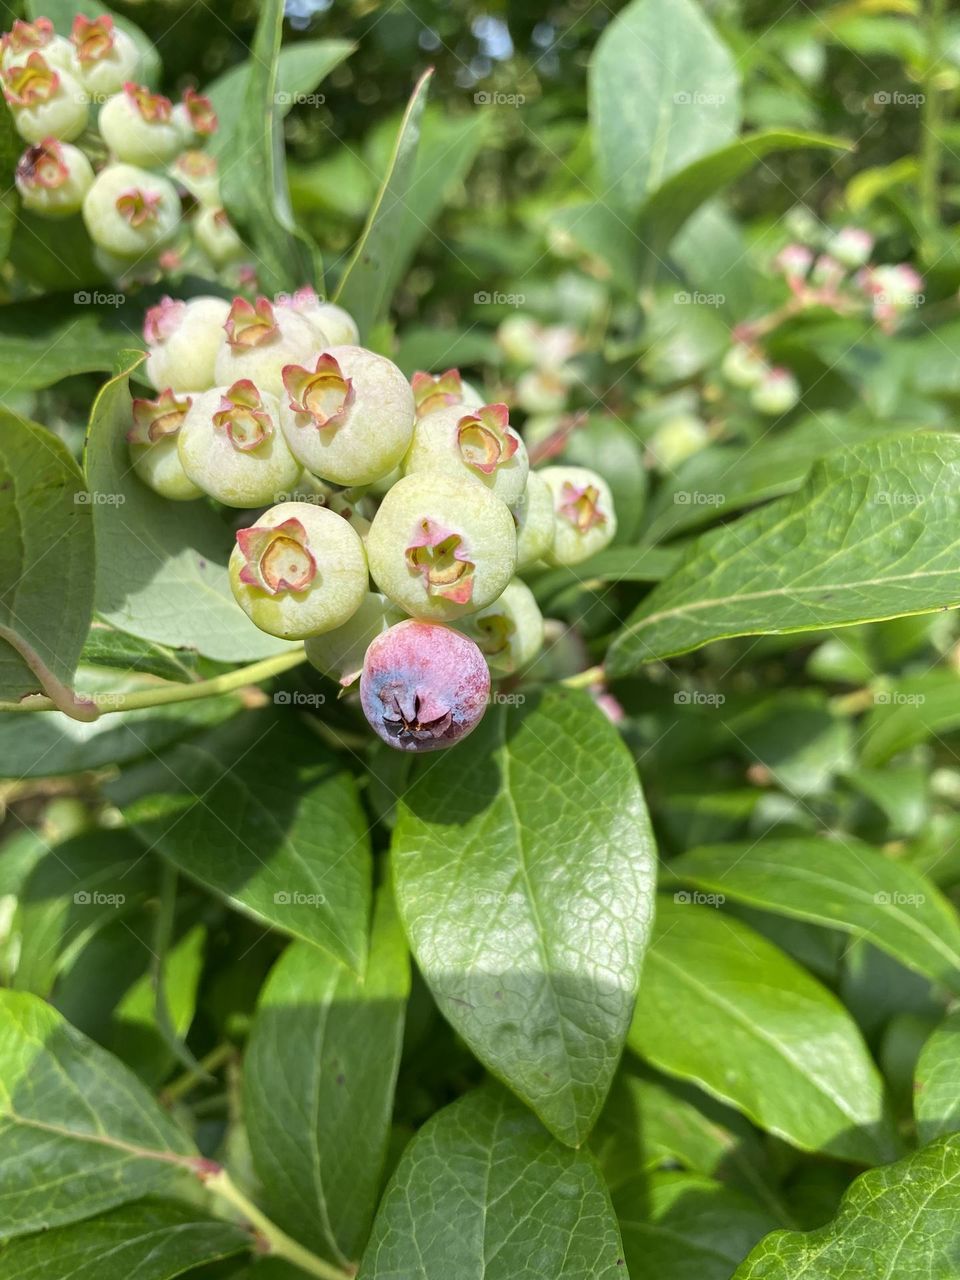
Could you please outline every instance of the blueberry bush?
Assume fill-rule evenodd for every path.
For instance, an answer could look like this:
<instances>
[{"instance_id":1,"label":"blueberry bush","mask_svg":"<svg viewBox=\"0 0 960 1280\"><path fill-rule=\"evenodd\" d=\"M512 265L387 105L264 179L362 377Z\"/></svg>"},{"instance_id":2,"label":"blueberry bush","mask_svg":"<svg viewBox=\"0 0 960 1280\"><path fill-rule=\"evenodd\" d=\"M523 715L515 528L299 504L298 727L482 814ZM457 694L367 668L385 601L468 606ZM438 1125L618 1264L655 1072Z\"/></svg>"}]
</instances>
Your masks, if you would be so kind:
<instances>
[{"instance_id":1,"label":"blueberry bush","mask_svg":"<svg viewBox=\"0 0 960 1280\"><path fill-rule=\"evenodd\" d=\"M0 43L0 1246L0 1280L482 1280L960 1280L960 501L958 253L960 18L941 0L682 0L368 3L10 0Z\"/></svg>"}]
</instances>

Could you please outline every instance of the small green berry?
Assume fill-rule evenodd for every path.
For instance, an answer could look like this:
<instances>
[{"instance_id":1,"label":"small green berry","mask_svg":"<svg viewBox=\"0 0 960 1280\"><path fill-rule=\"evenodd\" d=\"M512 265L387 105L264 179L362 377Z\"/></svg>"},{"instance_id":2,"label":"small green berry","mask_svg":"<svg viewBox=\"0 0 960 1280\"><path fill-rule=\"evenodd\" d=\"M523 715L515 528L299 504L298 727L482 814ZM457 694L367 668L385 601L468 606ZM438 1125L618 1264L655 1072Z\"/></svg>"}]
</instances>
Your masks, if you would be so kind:
<instances>
[{"instance_id":1,"label":"small green berry","mask_svg":"<svg viewBox=\"0 0 960 1280\"><path fill-rule=\"evenodd\" d=\"M25 63L32 52L40 53L47 65L59 71L65 71L76 78L78 69L73 45L66 38L55 33L52 21L46 17L41 17L32 22L15 19L11 30L0 37L0 67L4 70L11 66Z\"/></svg>"},{"instance_id":2,"label":"small green berry","mask_svg":"<svg viewBox=\"0 0 960 1280\"><path fill-rule=\"evenodd\" d=\"M840 229L829 241L828 250L834 258L848 268L857 269L865 265L870 258L874 245L874 237L864 229L850 226Z\"/></svg>"},{"instance_id":3,"label":"small green berry","mask_svg":"<svg viewBox=\"0 0 960 1280\"><path fill-rule=\"evenodd\" d=\"M540 471L530 471L524 492L520 499L512 508L517 526L518 554L518 570L529 567L546 557L553 546L556 519L554 511L552 491Z\"/></svg>"},{"instance_id":4,"label":"small green berry","mask_svg":"<svg viewBox=\"0 0 960 1280\"><path fill-rule=\"evenodd\" d=\"M366 651L373 640L403 618L403 614L382 593L368 592L356 613L341 626L322 635L309 638L305 645L307 658L319 671L347 687L359 678Z\"/></svg>"},{"instance_id":5,"label":"small green berry","mask_svg":"<svg viewBox=\"0 0 960 1280\"><path fill-rule=\"evenodd\" d=\"M411 378L418 420L435 411L449 406L462 406L461 413L480 408L485 401L473 387L462 379L458 369L452 368L439 375L433 375L424 371L416 371Z\"/></svg>"},{"instance_id":6,"label":"small green berry","mask_svg":"<svg viewBox=\"0 0 960 1280\"><path fill-rule=\"evenodd\" d=\"M768 366L761 352L755 348L745 343L736 342L727 351L722 362L721 371L728 384L743 389L752 389L761 379L767 370Z\"/></svg>"},{"instance_id":7,"label":"small green berry","mask_svg":"<svg viewBox=\"0 0 960 1280\"><path fill-rule=\"evenodd\" d=\"M184 145L193 146L200 139L204 139L214 134L220 124L211 99L188 87L184 92L181 103L174 106L172 116Z\"/></svg>"},{"instance_id":8,"label":"small green berry","mask_svg":"<svg viewBox=\"0 0 960 1280\"><path fill-rule=\"evenodd\" d=\"M264 506L295 489L301 473L301 466L290 453L279 430L277 400L267 392L261 392L250 380L242 380L228 387L205 391L195 396L182 424L178 438L180 461L188 477L212 497L228 506L246 508Z\"/></svg>"},{"instance_id":9,"label":"small green berry","mask_svg":"<svg viewBox=\"0 0 960 1280\"><path fill-rule=\"evenodd\" d=\"M83 201L83 218L89 234L96 245L119 258L139 258L159 251L175 232L180 220L180 202L174 187L166 178L128 164L109 164L97 175Z\"/></svg>"},{"instance_id":10,"label":"small green berry","mask_svg":"<svg viewBox=\"0 0 960 1280\"><path fill-rule=\"evenodd\" d=\"M333 346L358 345L359 333L356 323L346 310L333 303L321 300L313 288L309 286L304 286L291 294L277 294L275 305L289 307L305 318L315 329L320 347L325 350Z\"/></svg>"},{"instance_id":11,"label":"small green berry","mask_svg":"<svg viewBox=\"0 0 960 1280\"><path fill-rule=\"evenodd\" d=\"M80 135L86 127L89 113L86 94L78 80L67 71L53 68L40 53L33 52L22 62L12 62L2 74L4 94L12 113L16 129L26 141L38 144L51 137L61 141L71 141Z\"/></svg>"},{"instance_id":12,"label":"small green berry","mask_svg":"<svg viewBox=\"0 0 960 1280\"><path fill-rule=\"evenodd\" d=\"M508 508L489 490L469 478L435 473L419 473L401 478L385 496L366 537L371 572L378 588L411 617L440 621L449 620L480 610L498 598L516 570L516 526Z\"/></svg>"},{"instance_id":13,"label":"small green berry","mask_svg":"<svg viewBox=\"0 0 960 1280\"><path fill-rule=\"evenodd\" d=\"M333 346L306 364L298 362L287 365L282 372L286 395L281 401L281 425L290 449L309 471L332 483L351 486L368 484L391 471L401 461L411 441L414 424L414 396L403 374L391 361L360 346ZM301 320L294 312L284 311L289 317Z\"/></svg>"},{"instance_id":14,"label":"small green berry","mask_svg":"<svg viewBox=\"0 0 960 1280\"><path fill-rule=\"evenodd\" d=\"M709 434L706 426L701 419L691 414L676 414L660 424L649 441L649 450L655 465L661 471L672 471L688 458L703 449L709 442Z\"/></svg>"},{"instance_id":15,"label":"small green berry","mask_svg":"<svg viewBox=\"0 0 960 1280\"><path fill-rule=\"evenodd\" d=\"M773 416L778 416L788 412L796 405L800 396L800 387L794 375L787 369L779 367L768 370L761 382L754 388L750 398L752 406L762 413Z\"/></svg>"},{"instance_id":16,"label":"small green berry","mask_svg":"<svg viewBox=\"0 0 960 1280\"><path fill-rule=\"evenodd\" d=\"M172 104L167 98L132 82L127 82L122 91L109 98L101 108L98 124L101 135L116 158L122 162L148 167L166 165L182 150L183 140L174 120Z\"/></svg>"},{"instance_id":17,"label":"small green berry","mask_svg":"<svg viewBox=\"0 0 960 1280\"><path fill-rule=\"evenodd\" d=\"M530 414L549 414L559 412L566 406L571 378L568 372L549 369L528 370L518 379L516 387L516 399L520 407Z\"/></svg>"},{"instance_id":18,"label":"small green berry","mask_svg":"<svg viewBox=\"0 0 960 1280\"><path fill-rule=\"evenodd\" d=\"M550 466L539 472L551 490L555 516L555 526L553 546L545 558L554 565L575 565L596 554L610 544L616 533L617 521L611 492L605 480L587 468L572 466Z\"/></svg>"},{"instance_id":19,"label":"small green berry","mask_svg":"<svg viewBox=\"0 0 960 1280\"><path fill-rule=\"evenodd\" d=\"M544 634L544 619L532 591L521 579L513 579L496 602L455 624L478 645L492 671L504 675L514 674L532 661L542 649Z\"/></svg>"},{"instance_id":20,"label":"small green berry","mask_svg":"<svg viewBox=\"0 0 960 1280\"><path fill-rule=\"evenodd\" d=\"M230 385L242 379L249 379L260 389L285 401L283 378L284 367L290 364L308 361L315 356L317 344L314 330L304 318L288 308L276 308L266 297L258 296L254 304L241 297L236 297L230 307L215 361L215 377L218 385Z\"/></svg>"},{"instance_id":21,"label":"small green berry","mask_svg":"<svg viewBox=\"0 0 960 1280\"><path fill-rule=\"evenodd\" d=\"M75 53L78 76L84 86L96 100L118 93L126 83L137 80L140 71L141 59L136 43L125 31L118 29L110 15L102 15L92 20L79 13L74 19L71 38Z\"/></svg>"},{"instance_id":22,"label":"small green berry","mask_svg":"<svg viewBox=\"0 0 960 1280\"><path fill-rule=\"evenodd\" d=\"M221 197L217 162L213 156L201 150L185 150L178 155L169 169L169 176L177 183L203 207L213 206L215 210L221 205Z\"/></svg>"},{"instance_id":23,"label":"small green berry","mask_svg":"<svg viewBox=\"0 0 960 1280\"><path fill-rule=\"evenodd\" d=\"M224 266L240 259L246 251L244 244L225 211L218 203L207 204L199 210L193 222L193 229L199 247L211 260L216 266Z\"/></svg>"},{"instance_id":24,"label":"small green berry","mask_svg":"<svg viewBox=\"0 0 960 1280\"><path fill-rule=\"evenodd\" d=\"M169 386L178 391L206 391L215 385L214 366L230 304L221 298L201 295L188 300L175 300L167 296L147 311L144 326L144 338L148 346L146 373L155 388Z\"/></svg>"},{"instance_id":25,"label":"small green berry","mask_svg":"<svg viewBox=\"0 0 960 1280\"><path fill-rule=\"evenodd\" d=\"M510 506L519 500L525 488L529 467L525 446L509 423L508 410L506 404L493 404L466 411L461 404L439 408L420 418L415 427L411 444L403 462L404 473L434 472L455 475L465 474L483 484Z\"/></svg>"},{"instance_id":26,"label":"small green berry","mask_svg":"<svg viewBox=\"0 0 960 1280\"><path fill-rule=\"evenodd\" d=\"M324 508L301 502L284 502L263 513L255 527L239 530L229 566L231 588L240 606L257 626L270 634L290 640L303 639L339 628L360 609L368 590L367 562L361 538L343 518Z\"/></svg>"},{"instance_id":27,"label":"small green berry","mask_svg":"<svg viewBox=\"0 0 960 1280\"><path fill-rule=\"evenodd\" d=\"M132 464L138 476L147 486L166 499L175 501L192 500L203 496L203 490L192 482L184 471L178 455L177 438L192 401L190 396L177 398L171 389L167 388L155 399L134 399L132 403L133 426L127 433Z\"/></svg>"},{"instance_id":28,"label":"small green berry","mask_svg":"<svg viewBox=\"0 0 960 1280\"><path fill-rule=\"evenodd\" d=\"M506 319L499 325L496 334L496 339L508 360L519 366L531 366L537 363L542 335L542 328L535 320L525 314L517 314Z\"/></svg>"},{"instance_id":29,"label":"small green berry","mask_svg":"<svg viewBox=\"0 0 960 1280\"><path fill-rule=\"evenodd\" d=\"M25 208L46 217L63 217L72 215L81 208L84 196L94 181L93 169L84 153L71 144L48 138L42 142L29 147L19 159L15 174L15 184Z\"/></svg>"}]
</instances>

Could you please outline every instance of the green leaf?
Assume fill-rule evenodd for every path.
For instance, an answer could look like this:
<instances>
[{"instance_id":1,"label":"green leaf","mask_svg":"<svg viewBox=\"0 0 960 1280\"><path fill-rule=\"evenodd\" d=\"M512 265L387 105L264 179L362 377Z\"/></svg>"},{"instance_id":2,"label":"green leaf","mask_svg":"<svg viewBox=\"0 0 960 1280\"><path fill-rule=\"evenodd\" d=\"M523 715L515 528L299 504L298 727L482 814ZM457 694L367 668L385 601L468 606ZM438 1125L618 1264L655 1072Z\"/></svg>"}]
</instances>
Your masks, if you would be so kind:
<instances>
[{"instance_id":1,"label":"green leaf","mask_svg":"<svg viewBox=\"0 0 960 1280\"><path fill-rule=\"evenodd\" d=\"M960 1010L953 1010L933 1032L924 1045L917 1064L914 1091L914 1110L920 1143L925 1144L945 1135L960 1131L960 1027Z\"/></svg>"},{"instance_id":2,"label":"green leaf","mask_svg":"<svg viewBox=\"0 0 960 1280\"><path fill-rule=\"evenodd\" d=\"M98 566L96 608L107 621L142 638L177 647L189 647L220 661L237 662L268 656L291 646L260 631L238 607L230 589L226 566L233 541L229 526L204 502L172 503L147 489L130 467L126 437L132 413L127 371L106 383L93 405L85 446L85 468L92 497Z\"/></svg>"},{"instance_id":3,"label":"green leaf","mask_svg":"<svg viewBox=\"0 0 960 1280\"><path fill-rule=\"evenodd\" d=\"M433 69L424 73L416 85L401 122L392 154L375 201L370 211L360 239L339 283L335 300L352 315L358 324L361 341L367 340L376 323L385 316L395 286L409 255L411 231L416 235L418 230L409 202L417 173L417 159L422 120Z\"/></svg>"},{"instance_id":4,"label":"green leaf","mask_svg":"<svg viewBox=\"0 0 960 1280\"><path fill-rule=\"evenodd\" d=\"M875 689L872 706L865 720L861 747L863 764L873 767L884 765L896 755L932 738L938 739L960 728L960 680L953 670L936 669L905 677Z\"/></svg>"},{"instance_id":5,"label":"green leaf","mask_svg":"<svg viewBox=\"0 0 960 1280\"><path fill-rule=\"evenodd\" d=\"M841 841L809 838L725 844L695 849L670 862L669 872L704 889L750 905L849 932L865 938L912 969L960 994L960 925L955 910L931 882L908 865L853 839Z\"/></svg>"},{"instance_id":6,"label":"green leaf","mask_svg":"<svg viewBox=\"0 0 960 1280\"><path fill-rule=\"evenodd\" d=\"M732 56L693 0L635 0L608 25L597 44L590 66L589 100L595 147L605 191L622 208L635 210L674 173L728 141L736 134L739 122L738 77Z\"/></svg>"},{"instance_id":7,"label":"green leaf","mask_svg":"<svg viewBox=\"0 0 960 1280\"><path fill-rule=\"evenodd\" d=\"M306 944L291 944L275 966L263 990L250 1034L244 1069L245 1112L248 1136L269 1214L281 1227L339 1265L358 1259L368 1235L381 1186L410 980L407 947L388 891L380 891L366 972L362 981Z\"/></svg>"},{"instance_id":8,"label":"green leaf","mask_svg":"<svg viewBox=\"0 0 960 1280\"><path fill-rule=\"evenodd\" d=\"M960 603L960 438L923 432L838 451L816 465L801 490L698 538L688 551L679 569L651 592L616 639L608 654L609 672L616 676L628 674L645 661L682 654L721 637L811 630L932 611Z\"/></svg>"},{"instance_id":9,"label":"green leaf","mask_svg":"<svg viewBox=\"0 0 960 1280\"><path fill-rule=\"evenodd\" d=\"M127 771L111 790L139 837L191 878L254 919L320 947L359 973L364 963L370 899L371 863L370 836L352 776L309 730L292 707L283 712L252 714L168 751L164 758Z\"/></svg>"},{"instance_id":10,"label":"green leaf","mask_svg":"<svg viewBox=\"0 0 960 1280\"><path fill-rule=\"evenodd\" d=\"M690 901L691 894L681 893L673 900L662 897L628 1042L635 1052L665 1072L691 1081L743 1112L759 1126L804 1150L821 1151L839 1158L873 1163L894 1157L897 1142L885 1110L881 1080L853 1020L834 995L766 939L736 919Z\"/></svg>"},{"instance_id":11,"label":"green leaf","mask_svg":"<svg viewBox=\"0 0 960 1280\"><path fill-rule=\"evenodd\" d=\"M56 1011L33 995L0 990L0 1239L75 1222L145 1195L176 1190L182 1183L184 1169L196 1155L188 1138L162 1110L130 1071L64 1021Z\"/></svg>"},{"instance_id":12,"label":"green leaf","mask_svg":"<svg viewBox=\"0 0 960 1280\"><path fill-rule=\"evenodd\" d=\"M121 297L117 294L83 289L71 294L58 294L38 299L0 306L0 386L9 391L25 392L50 386L66 377L85 372L105 372L113 369L121 353L139 344L138 324L142 323L142 311L138 311L136 320L118 306L94 304L94 298ZM63 266L58 262L55 269L62 274Z\"/></svg>"},{"instance_id":13,"label":"green leaf","mask_svg":"<svg viewBox=\"0 0 960 1280\"><path fill-rule=\"evenodd\" d=\"M655 850L636 770L614 727L586 694L555 690L526 696L519 706L492 706L480 726L457 750L421 770L400 802L393 843L398 905L417 962L443 1013L484 1064L535 1110L549 1130L563 1141L577 1146L587 1136L607 1094L630 1020L652 905Z\"/></svg>"},{"instance_id":14,"label":"green leaf","mask_svg":"<svg viewBox=\"0 0 960 1280\"><path fill-rule=\"evenodd\" d=\"M607 1192L590 1156L561 1146L547 1134L536 1119L500 1090L488 1088L472 1093L433 1117L409 1144L383 1197L358 1280L491 1280L495 1277L548 1277L553 1280L627 1280L616 1221Z\"/></svg>"},{"instance_id":15,"label":"green leaf","mask_svg":"<svg viewBox=\"0 0 960 1280\"><path fill-rule=\"evenodd\" d=\"M91 509L80 472L63 443L44 428L8 412L0 410L0 583L0 700L17 701L31 693L44 691L62 706L74 706L69 688L92 617L94 585L94 547Z\"/></svg>"},{"instance_id":16,"label":"green leaf","mask_svg":"<svg viewBox=\"0 0 960 1280\"><path fill-rule=\"evenodd\" d=\"M678 560L677 552L658 548L610 547L576 566L553 569L539 575L530 583L540 604L555 603L558 597L575 590L583 590L587 584L607 582L657 582L673 570Z\"/></svg>"},{"instance_id":17,"label":"green leaf","mask_svg":"<svg viewBox=\"0 0 960 1280\"><path fill-rule=\"evenodd\" d=\"M251 1249L251 1234L238 1225L203 1216L195 1210L171 1202L146 1200L114 1209L95 1218L13 1241L0 1252L0 1280L132 1280L171 1280L197 1267L218 1261Z\"/></svg>"},{"instance_id":18,"label":"green leaf","mask_svg":"<svg viewBox=\"0 0 960 1280\"><path fill-rule=\"evenodd\" d=\"M293 92L280 89L280 51L284 10L283 0L263 0L245 74L239 72L224 85L215 86L215 100L228 127L220 144L221 184L225 205L245 233L254 254L259 284L268 294L322 281L322 266L315 244L294 222L285 169L282 118L303 82L317 83L350 52L351 46L341 41L314 41L285 66L291 82L297 86Z\"/></svg>"},{"instance_id":19,"label":"green leaf","mask_svg":"<svg viewBox=\"0 0 960 1280\"><path fill-rule=\"evenodd\" d=\"M734 1280L792 1280L809 1275L810 1280L878 1280L878 1276L898 1280L955 1280L960 1274L956 1244L956 1216L960 1185L960 1136L952 1136L932 1144L898 1162L862 1174L845 1194L837 1218L819 1230L805 1233L777 1232L763 1240L735 1273Z\"/></svg>"},{"instance_id":20,"label":"green leaf","mask_svg":"<svg viewBox=\"0 0 960 1280\"><path fill-rule=\"evenodd\" d=\"M762 1237L779 1226L778 1221L746 1197L703 1175L668 1172L637 1175L614 1192L613 1203L619 1220L627 1266L634 1277L661 1276L676 1280L729 1280L732 1270Z\"/></svg>"}]
</instances>

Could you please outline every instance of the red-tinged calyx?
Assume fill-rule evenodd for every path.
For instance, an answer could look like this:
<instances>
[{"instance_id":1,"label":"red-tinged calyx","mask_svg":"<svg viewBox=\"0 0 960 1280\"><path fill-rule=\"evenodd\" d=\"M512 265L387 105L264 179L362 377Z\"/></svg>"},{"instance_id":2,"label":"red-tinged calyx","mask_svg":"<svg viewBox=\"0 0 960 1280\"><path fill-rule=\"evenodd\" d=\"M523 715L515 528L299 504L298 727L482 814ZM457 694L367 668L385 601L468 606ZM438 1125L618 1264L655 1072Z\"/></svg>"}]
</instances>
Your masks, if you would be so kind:
<instances>
[{"instance_id":1,"label":"red-tinged calyx","mask_svg":"<svg viewBox=\"0 0 960 1280\"><path fill-rule=\"evenodd\" d=\"M411 382L418 419L438 409L463 402L462 382L459 370L452 368L437 376L424 371L414 372Z\"/></svg>"},{"instance_id":2,"label":"red-tinged calyx","mask_svg":"<svg viewBox=\"0 0 960 1280\"><path fill-rule=\"evenodd\" d=\"M406 561L410 569L421 574L426 585L428 595L445 599L457 604L468 604L472 597L475 564L470 561L461 535L442 526L426 516L418 523L412 539L405 551Z\"/></svg>"},{"instance_id":3,"label":"red-tinged calyx","mask_svg":"<svg viewBox=\"0 0 960 1280\"><path fill-rule=\"evenodd\" d=\"M253 348L270 341L278 335L279 331L273 306L267 297L258 296L253 304L243 297L235 297L232 304L224 327L229 345L235 350Z\"/></svg>"},{"instance_id":4,"label":"red-tinged calyx","mask_svg":"<svg viewBox=\"0 0 960 1280\"><path fill-rule=\"evenodd\" d=\"M108 15L102 15L92 20L79 13L74 19L71 36L78 60L82 63L91 63L99 61L109 55L115 44L114 26L113 19Z\"/></svg>"},{"instance_id":5,"label":"red-tinged calyx","mask_svg":"<svg viewBox=\"0 0 960 1280\"><path fill-rule=\"evenodd\" d=\"M182 100L194 132L202 136L211 136L218 127L218 117L212 103L211 99L188 87L184 92Z\"/></svg>"},{"instance_id":6,"label":"red-tinged calyx","mask_svg":"<svg viewBox=\"0 0 960 1280\"><path fill-rule=\"evenodd\" d=\"M567 481L563 485L558 512L559 516L569 522L581 533L585 533L592 528L607 523L607 517L599 508L600 492L595 485L577 486Z\"/></svg>"},{"instance_id":7,"label":"red-tinged calyx","mask_svg":"<svg viewBox=\"0 0 960 1280\"><path fill-rule=\"evenodd\" d=\"M40 53L32 52L24 64L10 67L4 74L4 92L6 99L11 105L23 107L49 101L57 92L60 82L59 76L47 63Z\"/></svg>"},{"instance_id":8,"label":"red-tinged calyx","mask_svg":"<svg viewBox=\"0 0 960 1280\"><path fill-rule=\"evenodd\" d=\"M509 409L503 402L484 406L460 419L457 430L458 447L464 462L469 466L488 475L505 463L515 454L519 446L518 438L509 426Z\"/></svg>"},{"instance_id":9,"label":"red-tinged calyx","mask_svg":"<svg viewBox=\"0 0 960 1280\"><path fill-rule=\"evenodd\" d=\"M188 150L181 153L176 162L176 169L188 177L195 178L206 178L214 176L217 171L217 164L214 157L200 150Z\"/></svg>"},{"instance_id":10,"label":"red-tinged calyx","mask_svg":"<svg viewBox=\"0 0 960 1280\"><path fill-rule=\"evenodd\" d=\"M124 92L143 120L148 123L167 123L171 120L172 108L172 102L163 95L151 93L146 87L138 85L132 82L126 82L124 86Z\"/></svg>"},{"instance_id":11,"label":"red-tinged calyx","mask_svg":"<svg viewBox=\"0 0 960 1280\"><path fill-rule=\"evenodd\" d=\"M221 398L219 407L212 417L214 428L225 432L234 448L242 452L249 452L256 449L273 434L274 424L268 411L264 408L261 394L253 382L246 378L235 382Z\"/></svg>"},{"instance_id":12,"label":"red-tinged calyx","mask_svg":"<svg viewBox=\"0 0 960 1280\"><path fill-rule=\"evenodd\" d=\"M271 595L306 590L316 577L317 565L308 543L306 531L302 523L295 518L291 518L274 527L251 527L237 531L237 542L246 562L239 573L240 581L247 585L257 587Z\"/></svg>"},{"instance_id":13,"label":"red-tinged calyx","mask_svg":"<svg viewBox=\"0 0 960 1280\"><path fill-rule=\"evenodd\" d=\"M62 186L69 177L69 170L63 158L63 151L60 143L55 138L46 138L41 142L30 147L23 153L17 164L16 177L21 183L30 188L41 188L53 190Z\"/></svg>"},{"instance_id":14,"label":"red-tinged calyx","mask_svg":"<svg viewBox=\"0 0 960 1280\"><path fill-rule=\"evenodd\" d=\"M166 388L155 399L137 398L132 401L134 427L127 433L127 439L134 444L147 445L176 436L192 403L192 397L186 396L177 399L171 388Z\"/></svg>"},{"instance_id":15,"label":"red-tinged calyx","mask_svg":"<svg viewBox=\"0 0 960 1280\"><path fill-rule=\"evenodd\" d=\"M27 22L20 19L15 20L10 31L2 36L2 48L18 55L40 50L48 45L54 35L54 26L49 18L41 17L32 22Z\"/></svg>"},{"instance_id":16,"label":"red-tinged calyx","mask_svg":"<svg viewBox=\"0 0 960 1280\"><path fill-rule=\"evenodd\" d=\"M115 204L118 213L134 228L138 228L156 220L163 200L159 192L147 191L141 188L130 188L118 197Z\"/></svg>"},{"instance_id":17,"label":"red-tinged calyx","mask_svg":"<svg viewBox=\"0 0 960 1280\"><path fill-rule=\"evenodd\" d=\"M318 358L313 373L300 365L286 365L282 372L283 384L289 396L289 406L294 412L309 416L319 429L335 423L353 402L354 394L352 380L344 376L337 360L330 353L323 353Z\"/></svg>"},{"instance_id":18,"label":"red-tinged calyx","mask_svg":"<svg viewBox=\"0 0 960 1280\"><path fill-rule=\"evenodd\" d=\"M144 323L144 340L151 345L160 345L169 338L179 325L186 309L186 303L164 295L159 302L147 310Z\"/></svg>"}]
</instances>

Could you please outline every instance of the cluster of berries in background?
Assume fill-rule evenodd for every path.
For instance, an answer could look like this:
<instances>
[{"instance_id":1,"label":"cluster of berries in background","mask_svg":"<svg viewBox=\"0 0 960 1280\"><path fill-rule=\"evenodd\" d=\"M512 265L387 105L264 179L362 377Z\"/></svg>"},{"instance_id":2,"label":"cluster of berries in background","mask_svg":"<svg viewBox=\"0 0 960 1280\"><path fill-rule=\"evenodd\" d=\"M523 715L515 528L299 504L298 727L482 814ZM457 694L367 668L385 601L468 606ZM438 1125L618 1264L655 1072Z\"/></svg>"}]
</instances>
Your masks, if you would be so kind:
<instances>
[{"instance_id":1,"label":"cluster of berries in background","mask_svg":"<svg viewBox=\"0 0 960 1280\"><path fill-rule=\"evenodd\" d=\"M217 127L217 117L209 99L189 87L178 104L143 85L143 57L136 41L107 15L91 18L76 16L69 38L56 32L50 19L17 20L0 41L0 78L16 129L27 145L16 167L15 184L25 209L41 217L57 219L81 213L100 268L112 278L142 277L195 260L195 266L232 267L244 254L244 246L222 207L216 159L201 148Z\"/></svg>"},{"instance_id":2,"label":"cluster of berries in background","mask_svg":"<svg viewBox=\"0 0 960 1280\"><path fill-rule=\"evenodd\" d=\"M517 572L539 565L576 565L609 545L617 529L610 489L602 477L583 467L551 466L531 471L525 446L503 403L489 403L454 370L408 378L389 359L359 345L356 324L344 310L307 288L278 297L164 299L145 316L146 374L157 395L133 400L129 447L138 476L161 497L176 501L211 499L226 506L259 512L237 535L228 570L235 599L258 628L286 640L303 640L313 665L346 687L359 678L361 706L373 729L390 745L409 751L431 750L454 743L478 723L489 699L491 676L513 676L531 663L543 646L544 622L532 592Z\"/></svg>"}]
</instances>

